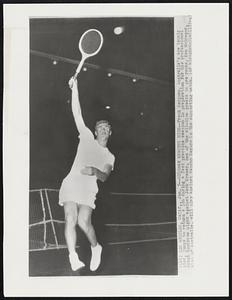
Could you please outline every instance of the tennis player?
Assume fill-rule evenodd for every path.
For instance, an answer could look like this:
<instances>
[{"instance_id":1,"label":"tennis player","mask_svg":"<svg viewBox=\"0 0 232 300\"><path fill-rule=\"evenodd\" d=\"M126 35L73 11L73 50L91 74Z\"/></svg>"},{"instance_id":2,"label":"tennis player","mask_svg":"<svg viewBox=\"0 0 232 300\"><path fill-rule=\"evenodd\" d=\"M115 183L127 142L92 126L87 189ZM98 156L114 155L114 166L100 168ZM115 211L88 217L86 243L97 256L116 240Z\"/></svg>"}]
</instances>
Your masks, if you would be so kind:
<instances>
[{"instance_id":1,"label":"tennis player","mask_svg":"<svg viewBox=\"0 0 232 300\"><path fill-rule=\"evenodd\" d=\"M85 265L79 258L75 248L76 244L76 225L78 224L85 234L91 245L91 250L92 254L90 264L90 270L95 271L99 267L101 260L102 246L98 243L95 231L91 221L92 212L95 207L96 194L98 193L98 189L97 180L105 182L113 169L115 158L113 154L108 150L107 145L108 140L112 132L110 123L105 120L101 120L96 123L95 130L95 139L92 132L86 126L83 119L80 105L77 80L72 77L68 83L72 91L72 110L79 136L79 142L75 159L69 173L63 180L59 193L59 204L64 206L65 220L65 236L69 254L69 258L72 270L77 270Z\"/></svg>"}]
</instances>

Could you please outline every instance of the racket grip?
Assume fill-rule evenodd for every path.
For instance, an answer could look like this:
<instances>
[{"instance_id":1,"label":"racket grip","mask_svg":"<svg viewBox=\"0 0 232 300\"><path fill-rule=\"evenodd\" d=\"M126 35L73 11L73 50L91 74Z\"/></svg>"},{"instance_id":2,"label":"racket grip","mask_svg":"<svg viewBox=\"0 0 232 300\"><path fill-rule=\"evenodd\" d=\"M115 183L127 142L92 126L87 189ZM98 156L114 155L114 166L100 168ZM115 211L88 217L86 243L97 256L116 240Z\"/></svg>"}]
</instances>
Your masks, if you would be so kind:
<instances>
[{"instance_id":1,"label":"racket grip","mask_svg":"<svg viewBox=\"0 0 232 300\"><path fill-rule=\"evenodd\" d=\"M85 60L86 59L82 59L79 64L77 68L74 77L73 75L74 80L75 80L80 72Z\"/></svg>"}]
</instances>

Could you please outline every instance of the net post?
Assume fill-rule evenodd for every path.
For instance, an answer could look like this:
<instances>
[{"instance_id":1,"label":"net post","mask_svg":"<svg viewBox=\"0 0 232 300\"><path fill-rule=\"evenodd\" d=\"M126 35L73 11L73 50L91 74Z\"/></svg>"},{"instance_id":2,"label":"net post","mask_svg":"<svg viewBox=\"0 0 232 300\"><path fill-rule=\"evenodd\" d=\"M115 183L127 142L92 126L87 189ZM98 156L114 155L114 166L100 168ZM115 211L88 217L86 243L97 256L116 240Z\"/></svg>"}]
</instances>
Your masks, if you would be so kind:
<instances>
[{"instance_id":1,"label":"net post","mask_svg":"<svg viewBox=\"0 0 232 300\"><path fill-rule=\"evenodd\" d=\"M48 195L47 189L44 189L45 193L45 195L48 207L49 213L50 218L53 231L55 242L57 250L59 247L57 238L55 229L54 222L52 214L50 205Z\"/></svg>"},{"instance_id":2,"label":"net post","mask_svg":"<svg viewBox=\"0 0 232 300\"><path fill-rule=\"evenodd\" d=\"M43 214L43 218L44 230L44 247L42 248L46 249L47 248L46 237L46 215L44 203L43 192L42 194L43 190L41 189L39 190L41 202Z\"/></svg>"}]
</instances>

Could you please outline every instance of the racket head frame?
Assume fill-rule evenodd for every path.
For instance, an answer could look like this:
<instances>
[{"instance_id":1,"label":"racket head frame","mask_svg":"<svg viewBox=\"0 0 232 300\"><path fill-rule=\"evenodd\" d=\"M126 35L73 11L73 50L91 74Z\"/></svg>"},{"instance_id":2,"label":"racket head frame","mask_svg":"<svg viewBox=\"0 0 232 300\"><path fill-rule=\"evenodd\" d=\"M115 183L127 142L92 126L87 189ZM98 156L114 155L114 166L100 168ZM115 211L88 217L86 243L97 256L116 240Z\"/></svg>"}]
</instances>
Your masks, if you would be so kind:
<instances>
[{"instance_id":1,"label":"racket head frame","mask_svg":"<svg viewBox=\"0 0 232 300\"><path fill-rule=\"evenodd\" d=\"M79 49L82 55L81 61L80 62L76 70L75 74L73 78L76 79L84 63L87 58L95 55L99 52L103 44L103 36L101 32L99 30L95 29L90 29L86 31L82 34L82 35L79 41ZM83 39L88 32L91 32L89 31L94 31L98 33L100 37L100 44L97 50L94 52L90 54L85 53L82 48L81 44Z\"/></svg>"},{"instance_id":2,"label":"racket head frame","mask_svg":"<svg viewBox=\"0 0 232 300\"><path fill-rule=\"evenodd\" d=\"M101 32L99 30L95 29L90 29L86 31L82 34L82 35L79 41L79 49L82 55L82 57L85 57L85 59L92 56L96 55L100 50L103 44L103 36ZM88 32L91 32L89 31L94 31L98 33L100 37L100 44L97 50L94 52L90 54L85 53L83 49L82 48L81 44L85 36Z\"/></svg>"}]
</instances>

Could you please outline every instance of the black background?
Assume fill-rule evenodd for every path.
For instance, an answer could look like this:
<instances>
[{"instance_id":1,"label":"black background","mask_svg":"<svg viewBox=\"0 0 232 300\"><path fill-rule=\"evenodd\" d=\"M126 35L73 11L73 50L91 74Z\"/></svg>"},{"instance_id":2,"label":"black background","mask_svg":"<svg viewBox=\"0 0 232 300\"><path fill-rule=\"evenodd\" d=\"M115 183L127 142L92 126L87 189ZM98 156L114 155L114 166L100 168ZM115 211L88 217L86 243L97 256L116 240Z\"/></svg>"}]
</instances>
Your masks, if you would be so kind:
<instances>
[{"instance_id":1,"label":"black background","mask_svg":"<svg viewBox=\"0 0 232 300\"><path fill-rule=\"evenodd\" d=\"M86 123L92 131L96 120L106 118L112 123L113 133L108 146L116 158L115 169L108 181L107 188L113 192L164 193L175 193L175 126L174 73L174 18L106 18L88 19L30 19L30 49L68 58L80 60L81 56L78 47L80 37L84 31L93 28L100 30L104 37L104 42L101 50L96 56L89 58L87 62L101 66L100 71L88 68L86 72L81 72L78 77L80 98L84 118ZM30 188L59 188L62 181L69 171L76 153L76 148L78 144L78 133L76 129L70 106L71 92L67 84L69 79L75 72L77 66L59 61L55 66L52 59L30 55ZM106 73L108 68L113 68L141 75L148 76L164 82L152 82L140 80L134 83L131 78L114 74L109 78ZM115 35L113 29L117 26L124 26L124 32L120 35ZM110 106L109 110L105 109L106 104Z\"/></svg>"}]
</instances>

